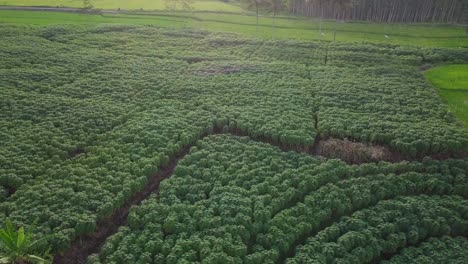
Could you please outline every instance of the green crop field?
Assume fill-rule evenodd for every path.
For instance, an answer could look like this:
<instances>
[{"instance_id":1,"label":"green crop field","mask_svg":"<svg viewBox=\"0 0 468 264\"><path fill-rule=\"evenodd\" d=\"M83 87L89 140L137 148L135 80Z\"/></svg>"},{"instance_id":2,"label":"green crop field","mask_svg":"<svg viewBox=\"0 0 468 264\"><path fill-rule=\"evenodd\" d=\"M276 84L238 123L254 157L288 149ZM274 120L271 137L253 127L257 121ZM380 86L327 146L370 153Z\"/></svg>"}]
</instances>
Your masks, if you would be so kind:
<instances>
[{"instance_id":1,"label":"green crop field","mask_svg":"<svg viewBox=\"0 0 468 264\"><path fill-rule=\"evenodd\" d=\"M468 125L468 64L463 64L461 65L446 65L427 70L425 73L426 78L435 86L439 89L439 94L442 96L449 106L450 110L458 116L467 127Z\"/></svg>"},{"instance_id":2,"label":"green crop field","mask_svg":"<svg viewBox=\"0 0 468 264\"><path fill-rule=\"evenodd\" d=\"M187 28L186 20L172 16L93 16L57 13L2 11L2 19L11 21L0 25L0 210L0 224L10 219L15 227L24 226L34 239L41 239L33 253L42 254L48 248L56 263L142 263L421 263L426 251L436 248L430 259L466 261L468 226L468 132L418 69L423 65L452 64L468 60L468 49L367 43L311 41L262 38L210 30ZM374 34L379 27L364 23L361 28ZM8 252L7 247L0 247L0 256ZM140 23L117 23L126 19ZM68 19L67 25L59 22Z\"/></svg>"},{"instance_id":3,"label":"green crop field","mask_svg":"<svg viewBox=\"0 0 468 264\"><path fill-rule=\"evenodd\" d=\"M20 250L31 263L81 264L212 263L389 263L468 263L468 92L468 37L462 25L372 23L262 14L259 19L236 4L213 0L195 1L193 11L166 10L165 1L94 1L94 8L124 12L81 13L14 10L0 10L0 192L0 238L0 263L8 256L11 263L25 263L10 256L16 247L35 239L34 247ZM82 7L82 0L0 0L0 5L68 7ZM14 232L19 225L26 229L26 241ZM7 242L9 236L19 241ZM42 263L35 255L46 258Z\"/></svg>"},{"instance_id":4,"label":"green crop field","mask_svg":"<svg viewBox=\"0 0 468 264\"><path fill-rule=\"evenodd\" d=\"M427 239L445 235L458 236L465 234L468 227L466 217L468 202L461 197L460 187L466 183L450 183L451 174L438 174L444 166L455 171L466 165L466 161L457 164L441 163L386 164L359 166L350 166L336 160L320 161L305 155L285 153L266 145L252 142L247 139L228 136L214 136L199 142L179 164L172 178L163 182L158 197L153 197L130 212L128 227L123 228L106 242L100 253L89 258L89 263L141 263L183 261L188 262L223 263L334 263L377 263L386 255L393 256L393 263L419 263L402 261L397 250L415 245ZM458 250L448 251L445 256L450 260L460 254L467 261L467 238L460 238L462 243ZM431 185L445 187L429 191Z\"/></svg>"},{"instance_id":5,"label":"green crop field","mask_svg":"<svg viewBox=\"0 0 468 264\"><path fill-rule=\"evenodd\" d=\"M152 12L138 15L138 13L91 15L51 12L12 11L0 10L0 23L35 25L68 24L99 24L103 23L122 24L136 24L151 25L163 27L181 27L205 29L210 31L235 33L250 37L257 37L265 39L284 39L317 40L344 42L363 42L432 47L445 47L464 48L468 47L468 38L462 27L421 24L390 24L338 22L328 21L321 22L317 19L310 19L286 17L275 18L275 27L273 27L273 18L267 16L259 18L259 25L257 29L255 16L238 14L224 14L205 12L188 13L184 12Z\"/></svg>"},{"instance_id":6,"label":"green crop field","mask_svg":"<svg viewBox=\"0 0 468 264\"><path fill-rule=\"evenodd\" d=\"M161 0L93 0L92 3L95 8L104 9L117 9L119 8L127 10L137 10L141 9L148 10L163 10L167 8L165 1ZM25 6L40 6L63 7L83 7L83 0L0 0L0 5ZM193 4L193 10L216 11L236 12L243 10L238 6L221 1L215 0L195 0ZM181 9L181 6L176 6L176 9Z\"/></svg>"},{"instance_id":7,"label":"green crop field","mask_svg":"<svg viewBox=\"0 0 468 264\"><path fill-rule=\"evenodd\" d=\"M468 91L468 64L464 64L460 65L446 65L438 67L428 70L425 74L428 79L436 86L441 89L456 90L463 90Z\"/></svg>"},{"instance_id":8,"label":"green crop field","mask_svg":"<svg viewBox=\"0 0 468 264\"><path fill-rule=\"evenodd\" d=\"M4 11L0 10L0 23L9 24L34 25L52 25L56 24L75 25L88 25L113 24L154 25L160 27L165 27L178 28L187 26L187 21L183 19L171 17L161 16L148 17L148 16L134 18L134 16L123 15L119 16L103 16L97 15L75 14L56 12L17 11Z\"/></svg>"}]
</instances>

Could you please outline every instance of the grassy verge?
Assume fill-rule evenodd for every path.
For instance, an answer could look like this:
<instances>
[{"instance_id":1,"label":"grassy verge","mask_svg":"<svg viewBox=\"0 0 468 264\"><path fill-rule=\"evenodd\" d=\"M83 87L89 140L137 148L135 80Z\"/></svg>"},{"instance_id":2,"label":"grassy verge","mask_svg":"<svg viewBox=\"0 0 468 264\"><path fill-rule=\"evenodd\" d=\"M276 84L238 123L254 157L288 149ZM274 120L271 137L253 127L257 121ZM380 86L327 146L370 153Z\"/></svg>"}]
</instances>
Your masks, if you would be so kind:
<instances>
[{"instance_id":1,"label":"grassy verge","mask_svg":"<svg viewBox=\"0 0 468 264\"><path fill-rule=\"evenodd\" d=\"M55 12L20 11L0 11L0 23L24 24L31 25L43 25L66 24L96 24L107 23L130 24L149 24L164 27L182 27L187 26L187 20L175 18L170 18L162 16L137 16L139 17L122 15L108 16L95 15Z\"/></svg>"},{"instance_id":2,"label":"grassy verge","mask_svg":"<svg viewBox=\"0 0 468 264\"><path fill-rule=\"evenodd\" d=\"M426 75L430 80L433 84L442 89L463 90L468 91L468 64L458 64L456 65L447 65L431 69L426 72Z\"/></svg>"},{"instance_id":3,"label":"grassy verge","mask_svg":"<svg viewBox=\"0 0 468 264\"><path fill-rule=\"evenodd\" d=\"M435 26L420 24L409 24L349 23L327 21L321 22L316 19L311 19L284 17L276 18L275 23L276 27L272 27L274 20L270 17L261 17L257 29L255 16L238 14L207 12L156 12L141 14L134 13L120 14L88 15L67 13L24 11L0 11L0 23L29 24L43 25L56 24L90 24L109 23L132 24L148 24L165 27L189 27L205 29L212 31L236 33L251 37L282 39L321 40L348 42L362 42L383 43L432 47L468 47L468 38L461 27L449 26Z\"/></svg>"},{"instance_id":4,"label":"grassy verge","mask_svg":"<svg viewBox=\"0 0 468 264\"><path fill-rule=\"evenodd\" d=\"M425 72L425 76L432 84L438 88L440 94L448 105L449 109L464 123L465 127L468 127L468 64L461 65L446 65L431 69Z\"/></svg>"},{"instance_id":5,"label":"grassy verge","mask_svg":"<svg viewBox=\"0 0 468 264\"><path fill-rule=\"evenodd\" d=\"M166 9L165 1L161 0L92 0L91 2L95 8L104 9L117 9L119 8L127 10L137 10L141 9L148 10L161 10ZM0 5L23 6L30 6L73 7L83 7L83 0L0 0ZM195 0L193 6L194 10L218 11L238 12L243 10L240 7L232 4L217 0ZM181 8L177 6L176 8Z\"/></svg>"}]
</instances>

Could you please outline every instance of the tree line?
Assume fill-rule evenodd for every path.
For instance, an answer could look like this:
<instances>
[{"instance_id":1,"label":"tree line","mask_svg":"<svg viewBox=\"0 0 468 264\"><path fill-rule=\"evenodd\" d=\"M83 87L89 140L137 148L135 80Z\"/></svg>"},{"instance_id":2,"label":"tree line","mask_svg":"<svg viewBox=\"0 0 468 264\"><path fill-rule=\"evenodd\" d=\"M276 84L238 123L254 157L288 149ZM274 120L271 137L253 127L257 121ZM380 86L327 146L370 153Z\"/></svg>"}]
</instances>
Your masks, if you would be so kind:
<instances>
[{"instance_id":1,"label":"tree line","mask_svg":"<svg viewBox=\"0 0 468 264\"><path fill-rule=\"evenodd\" d=\"M259 12L266 11L272 14L274 18L280 13L288 13L290 14L339 20L360 20L384 22L403 22L407 23L420 22L445 23L468 23L468 0L359 0L244 0L247 4L248 8L255 11L258 19ZM164 0L167 9L176 9L179 5L182 9L189 10L193 9L194 0ZM83 0L83 9L92 9L93 7L91 0Z\"/></svg>"},{"instance_id":2,"label":"tree line","mask_svg":"<svg viewBox=\"0 0 468 264\"><path fill-rule=\"evenodd\" d=\"M414 0L410 1L404 0L248 0L250 6L270 11L275 14L279 11L278 8L282 9L281 11L297 15L326 18L324 19L349 20L362 20L384 22L403 22L407 23L416 22L459 23L464 23L468 21L468 0Z\"/></svg>"}]
</instances>

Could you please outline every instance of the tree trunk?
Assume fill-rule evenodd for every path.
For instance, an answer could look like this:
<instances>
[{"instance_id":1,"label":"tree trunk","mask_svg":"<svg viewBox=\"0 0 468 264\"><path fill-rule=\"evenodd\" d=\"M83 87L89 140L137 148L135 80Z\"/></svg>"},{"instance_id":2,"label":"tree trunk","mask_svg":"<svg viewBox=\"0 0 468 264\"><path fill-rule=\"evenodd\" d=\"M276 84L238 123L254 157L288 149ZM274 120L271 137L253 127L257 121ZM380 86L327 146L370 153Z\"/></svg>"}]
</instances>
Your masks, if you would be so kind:
<instances>
[{"instance_id":1,"label":"tree trunk","mask_svg":"<svg viewBox=\"0 0 468 264\"><path fill-rule=\"evenodd\" d=\"M274 11L273 16L273 24L272 39L274 37L276 29L275 26L276 26L275 23L276 15L276 11Z\"/></svg>"},{"instance_id":2,"label":"tree trunk","mask_svg":"<svg viewBox=\"0 0 468 264\"><path fill-rule=\"evenodd\" d=\"M405 22L409 23L414 22L421 22L466 23L468 16L468 2L465 0L361 0L354 2L350 0L335 1L329 0L317 0L313 1L299 0L292 0L290 9L292 13L308 16L321 17L321 19L344 19L365 20L385 22ZM346 8L351 2L355 4L350 8Z\"/></svg>"},{"instance_id":3,"label":"tree trunk","mask_svg":"<svg viewBox=\"0 0 468 264\"><path fill-rule=\"evenodd\" d=\"M256 34L258 37L259 25L259 12L258 3L259 2L255 1L256 11Z\"/></svg>"}]
</instances>

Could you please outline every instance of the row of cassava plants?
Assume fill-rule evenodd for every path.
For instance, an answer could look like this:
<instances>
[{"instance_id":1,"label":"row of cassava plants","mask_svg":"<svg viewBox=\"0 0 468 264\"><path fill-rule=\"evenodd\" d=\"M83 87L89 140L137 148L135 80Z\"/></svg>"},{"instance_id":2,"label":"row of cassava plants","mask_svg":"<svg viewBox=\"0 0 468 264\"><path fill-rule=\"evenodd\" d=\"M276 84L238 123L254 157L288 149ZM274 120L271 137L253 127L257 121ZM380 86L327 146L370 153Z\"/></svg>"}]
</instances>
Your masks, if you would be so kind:
<instances>
[{"instance_id":1,"label":"row of cassava plants","mask_svg":"<svg viewBox=\"0 0 468 264\"><path fill-rule=\"evenodd\" d=\"M375 206L355 213L326 228L310 239L296 251L295 256L288 260L287 263L372 263L379 259L383 254L391 255L406 247L418 244L428 238L450 235L455 236L466 235L468 228L467 214L468 210L468 202L459 196L423 196L403 197L392 200L382 201ZM446 261L458 262L458 258L450 258Z\"/></svg>"},{"instance_id":2,"label":"row of cassava plants","mask_svg":"<svg viewBox=\"0 0 468 264\"><path fill-rule=\"evenodd\" d=\"M145 185L149 177L170 161L183 148L192 145L203 135L213 133L221 125L227 131L240 131L244 134L299 150L309 150L317 138L337 137L377 144L386 144L412 157L441 152L451 153L466 150L467 135L431 89L415 71L416 58L421 58L421 62L452 61L467 55L457 49L427 49L382 45L310 43L291 41L267 41L197 30L173 30L144 26L103 25L95 26L56 26L44 27L0 25L0 56L0 136L2 140L0 151L0 219L10 218L15 224L28 226L37 225L37 235L55 234L49 242L54 251L65 250L76 237L93 231L98 221L108 216ZM277 200L273 206L274 213L285 206L283 200ZM296 199L302 195L289 190L288 195Z\"/></svg>"},{"instance_id":3,"label":"row of cassava plants","mask_svg":"<svg viewBox=\"0 0 468 264\"><path fill-rule=\"evenodd\" d=\"M466 237L460 236L443 236L441 237L434 237L430 238L418 245L404 248L398 253L394 255L391 259L382 261L381 263L386 264L413 263L442 263L451 260L457 261L460 263L468 262L468 241Z\"/></svg>"},{"instance_id":4,"label":"row of cassava plants","mask_svg":"<svg viewBox=\"0 0 468 264\"><path fill-rule=\"evenodd\" d=\"M129 216L129 225L121 230L107 241L100 254L90 257L91 263L145 263L151 260L170 263L179 261L198 262L225 261L239 263L256 263L275 262L284 257L303 241L342 217L376 205L381 201L409 195L430 195L428 199L437 195L466 196L466 161L457 160L442 162L426 160L424 164L419 163L347 165L336 160L322 161L303 154L284 152L265 144L227 135L218 135L209 137L198 143L178 165L173 176L161 184L159 196L148 199L143 205L132 209ZM459 198L458 202L461 207L464 203Z\"/></svg>"}]
</instances>

